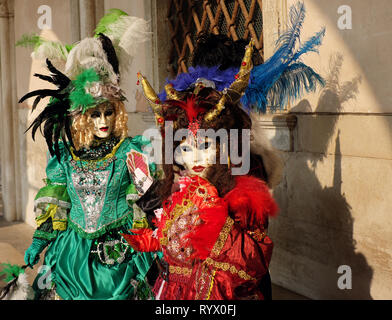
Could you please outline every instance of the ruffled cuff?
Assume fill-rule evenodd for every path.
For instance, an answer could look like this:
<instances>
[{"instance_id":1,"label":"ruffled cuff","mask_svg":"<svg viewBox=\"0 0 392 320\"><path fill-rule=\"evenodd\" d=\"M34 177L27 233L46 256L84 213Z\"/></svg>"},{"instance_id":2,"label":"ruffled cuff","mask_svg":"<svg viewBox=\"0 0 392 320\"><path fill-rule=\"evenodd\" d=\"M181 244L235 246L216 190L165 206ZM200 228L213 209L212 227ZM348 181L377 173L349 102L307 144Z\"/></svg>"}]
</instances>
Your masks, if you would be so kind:
<instances>
[{"instance_id":1,"label":"ruffled cuff","mask_svg":"<svg viewBox=\"0 0 392 320\"><path fill-rule=\"evenodd\" d=\"M132 207L135 202L140 199L141 196L139 195L135 186L132 182L127 188L126 193L126 199L129 206Z\"/></svg>"},{"instance_id":2,"label":"ruffled cuff","mask_svg":"<svg viewBox=\"0 0 392 320\"><path fill-rule=\"evenodd\" d=\"M133 207L133 218L132 229L137 229L150 228L145 212L136 204L134 204Z\"/></svg>"},{"instance_id":3,"label":"ruffled cuff","mask_svg":"<svg viewBox=\"0 0 392 320\"><path fill-rule=\"evenodd\" d=\"M33 238L44 239L42 240L52 241L57 238L58 233L59 231L58 230L54 230L53 227L52 219L50 218L44 222L38 227L34 233Z\"/></svg>"},{"instance_id":4,"label":"ruffled cuff","mask_svg":"<svg viewBox=\"0 0 392 320\"><path fill-rule=\"evenodd\" d=\"M66 189L66 185L64 184L53 183L48 178L46 180L47 185L40 189L35 199L34 205L34 209L36 214L36 221L38 229L46 222L50 219L52 228L54 230L62 231L66 230L67 226L67 217L71 204L69 196Z\"/></svg>"}]
</instances>

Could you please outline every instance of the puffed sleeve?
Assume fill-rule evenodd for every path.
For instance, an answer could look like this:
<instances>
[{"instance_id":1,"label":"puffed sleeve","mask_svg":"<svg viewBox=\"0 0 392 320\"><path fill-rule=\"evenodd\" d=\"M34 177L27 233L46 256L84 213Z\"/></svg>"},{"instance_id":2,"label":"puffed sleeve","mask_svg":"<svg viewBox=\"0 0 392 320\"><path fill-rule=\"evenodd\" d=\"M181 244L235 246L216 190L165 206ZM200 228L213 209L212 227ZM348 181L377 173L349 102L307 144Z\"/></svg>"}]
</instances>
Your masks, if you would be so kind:
<instances>
[{"instance_id":1,"label":"puffed sleeve","mask_svg":"<svg viewBox=\"0 0 392 320\"><path fill-rule=\"evenodd\" d=\"M268 274L268 269L273 247L273 243L267 234L266 226L268 216L277 214L277 206L264 182L252 177L238 177L236 187L225 196L230 214L225 223L210 255L204 262L215 272L215 284L211 292L211 299L261 299L265 298L262 286L262 281Z\"/></svg>"},{"instance_id":2,"label":"puffed sleeve","mask_svg":"<svg viewBox=\"0 0 392 320\"><path fill-rule=\"evenodd\" d=\"M36 217L37 229L34 234L34 238L40 238L48 240L52 240L56 238L58 231L64 231L67 227L67 217L71 206L71 202L67 190L67 177L63 165L58 161L56 157L51 157L48 162L46 170L47 178L44 180L46 185L39 190L34 201L34 209Z\"/></svg>"}]
</instances>

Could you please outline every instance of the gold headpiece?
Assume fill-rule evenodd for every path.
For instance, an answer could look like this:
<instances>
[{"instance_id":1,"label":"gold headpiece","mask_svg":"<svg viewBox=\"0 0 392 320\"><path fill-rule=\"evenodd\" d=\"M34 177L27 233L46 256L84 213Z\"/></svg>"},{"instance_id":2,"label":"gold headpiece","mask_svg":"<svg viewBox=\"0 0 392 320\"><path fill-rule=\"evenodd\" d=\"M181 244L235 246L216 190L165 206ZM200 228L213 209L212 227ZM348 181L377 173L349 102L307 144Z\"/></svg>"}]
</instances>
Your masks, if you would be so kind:
<instances>
[{"instance_id":1,"label":"gold headpiece","mask_svg":"<svg viewBox=\"0 0 392 320\"><path fill-rule=\"evenodd\" d=\"M236 76L236 79L231 85L228 89L224 89L223 95L217 104L215 108L207 113L204 117L205 121L212 121L222 112L225 107L225 103L228 101L235 103L239 101L244 93L248 85L251 71L253 67L252 59L254 43L252 39L246 49L244 57L242 61L241 66L239 72Z\"/></svg>"},{"instance_id":2,"label":"gold headpiece","mask_svg":"<svg viewBox=\"0 0 392 320\"><path fill-rule=\"evenodd\" d=\"M224 89L222 97L216 105L214 109L206 113L204 117L204 120L209 122L215 119L222 111L225 107L225 103L228 102L235 103L239 101L247 88L250 76L250 73L253 67L252 59L254 43L252 39L246 49L244 57L242 61L240 69L238 73L235 77L235 81L231 84L229 88ZM142 85L144 93L144 95L148 101L155 115L157 126L164 126L164 119L162 113L162 103L154 90L144 76L139 71L138 78ZM170 83L165 86L166 95L168 100L175 100L182 101L185 95L185 94L174 89ZM195 85L195 94L197 94L203 86L202 82Z\"/></svg>"}]
</instances>

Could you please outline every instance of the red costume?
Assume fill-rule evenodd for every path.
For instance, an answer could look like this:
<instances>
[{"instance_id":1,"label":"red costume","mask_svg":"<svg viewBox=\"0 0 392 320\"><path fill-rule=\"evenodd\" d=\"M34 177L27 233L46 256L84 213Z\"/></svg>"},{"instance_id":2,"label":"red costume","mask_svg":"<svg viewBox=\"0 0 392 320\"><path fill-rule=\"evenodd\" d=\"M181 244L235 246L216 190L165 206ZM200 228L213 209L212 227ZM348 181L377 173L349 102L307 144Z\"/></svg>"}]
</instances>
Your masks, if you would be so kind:
<instances>
[{"instance_id":1,"label":"red costume","mask_svg":"<svg viewBox=\"0 0 392 320\"><path fill-rule=\"evenodd\" d=\"M248 176L237 176L235 188L226 194L224 198L220 198L215 187L203 178L196 176L179 178L179 191L173 193L170 198L163 203L163 209L157 215L157 230L153 233L150 229L137 230L138 235L124 235L129 243L138 251L163 251L164 259L168 264L168 276L166 281L160 276L155 284L154 291L158 300L175 300L260 299L264 298L259 287L261 279L266 275L271 257L273 244L271 240L266 234L268 216L276 214L277 207L264 182L256 178Z\"/></svg>"}]
</instances>

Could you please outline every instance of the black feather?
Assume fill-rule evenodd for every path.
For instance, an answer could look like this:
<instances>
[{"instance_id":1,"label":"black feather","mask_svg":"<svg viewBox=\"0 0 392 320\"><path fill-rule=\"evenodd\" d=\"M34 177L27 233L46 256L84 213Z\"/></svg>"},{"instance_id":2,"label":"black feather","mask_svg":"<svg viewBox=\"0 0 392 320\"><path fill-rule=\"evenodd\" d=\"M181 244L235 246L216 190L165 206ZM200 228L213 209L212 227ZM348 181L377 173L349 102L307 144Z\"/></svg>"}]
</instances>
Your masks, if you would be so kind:
<instances>
[{"instance_id":1,"label":"black feather","mask_svg":"<svg viewBox=\"0 0 392 320\"><path fill-rule=\"evenodd\" d=\"M64 96L57 90L49 89L42 89L40 90L33 91L29 93L28 93L19 100L19 103L21 103L29 98L36 96L45 97L52 97L60 99Z\"/></svg>"},{"instance_id":2,"label":"black feather","mask_svg":"<svg viewBox=\"0 0 392 320\"><path fill-rule=\"evenodd\" d=\"M112 65L114 71L118 76L119 74L119 62L113 45L111 39L104 35L105 34L100 33L99 35L99 39L106 54L108 62Z\"/></svg>"},{"instance_id":3,"label":"black feather","mask_svg":"<svg viewBox=\"0 0 392 320\"><path fill-rule=\"evenodd\" d=\"M71 147L75 149L75 147L72 138L72 134L70 129L71 127L71 122L69 117L68 115L65 119L65 123L64 130L66 134L66 138L67 138L69 143L70 143ZM69 151L67 143L65 145ZM66 141L66 139L62 139L64 140L62 141Z\"/></svg>"},{"instance_id":4,"label":"black feather","mask_svg":"<svg viewBox=\"0 0 392 320\"><path fill-rule=\"evenodd\" d=\"M59 162L61 158L60 155L59 141L62 129L62 121L60 120L59 122L55 124L53 132L54 150L54 152L58 160Z\"/></svg>"},{"instance_id":5,"label":"black feather","mask_svg":"<svg viewBox=\"0 0 392 320\"><path fill-rule=\"evenodd\" d=\"M52 76L55 82L52 83L56 84L59 88L60 90L64 89L68 86L71 81L68 77L55 68L52 64L48 58L46 61L48 69L52 74Z\"/></svg>"},{"instance_id":6,"label":"black feather","mask_svg":"<svg viewBox=\"0 0 392 320\"><path fill-rule=\"evenodd\" d=\"M248 41L242 40L235 41L224 35L218 35L205 33L201 33L198 37L194 51L192 55L192 67L201 66L211 67L220 66L219 69L224 70L233 67L240 67L245 50Z\"/></svg>"},{"instance_id":7,"label":"black feather","mask_svg":"<svg viewBox=\"0 0 392 320\"><path fill-rule=\"evenodd\" d=\"M52 83L56 82L55 81L52 76L49 76L35 73L34 76L41 79L42 80L48 81L48 82Z\"/></svg>"},{"instance_id":8,"label":"black feather","mask_svg":"<svg viewBox=\"0 0 392 320\"><path fill-rule=\"evenodd\" d=\"M57 86L57 89L46 89L36 90L25 95L20 99L20 103L31 97L36 97L34 101L32 110L34 111L41 100L46 97L52 98L51 100L39 115L34 120L26 131L32 130L32 138L35 139L36 132L39 128L47 143L50 154L57 157L58 161L60 161L60 150L59 143L61 137L67 149L68 147L68 143L73 146L71 130L70 131L71 123L69 114L70 102L69 104L68 90L64 90L71 84L71 80L53 66L51 62L47 59L47 69L51 72L50 76L39 74L35 74L35 76Z\"/></svg>"}]
</instances>

